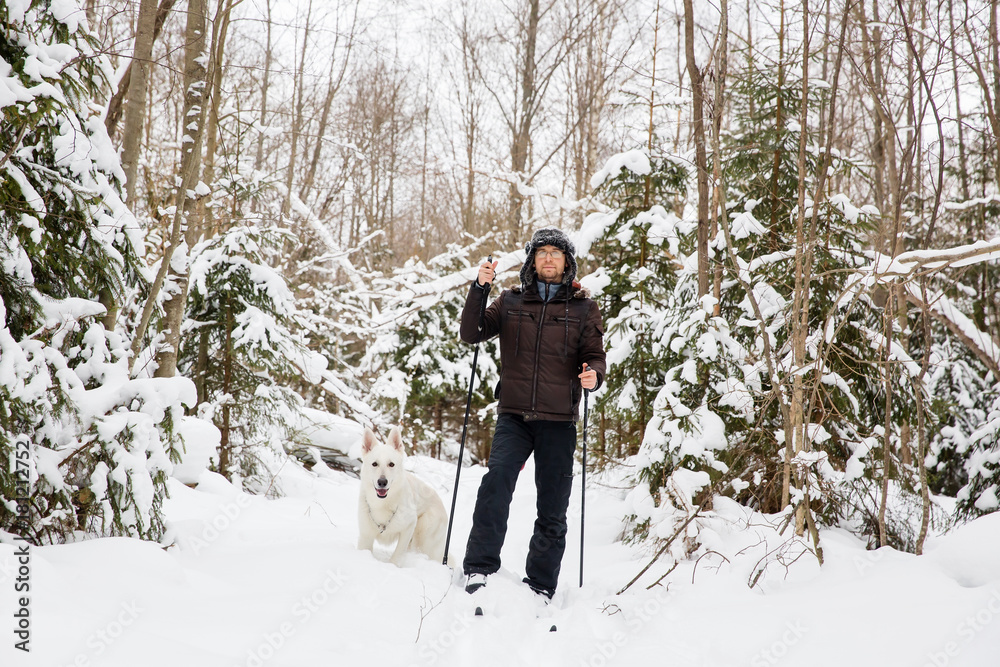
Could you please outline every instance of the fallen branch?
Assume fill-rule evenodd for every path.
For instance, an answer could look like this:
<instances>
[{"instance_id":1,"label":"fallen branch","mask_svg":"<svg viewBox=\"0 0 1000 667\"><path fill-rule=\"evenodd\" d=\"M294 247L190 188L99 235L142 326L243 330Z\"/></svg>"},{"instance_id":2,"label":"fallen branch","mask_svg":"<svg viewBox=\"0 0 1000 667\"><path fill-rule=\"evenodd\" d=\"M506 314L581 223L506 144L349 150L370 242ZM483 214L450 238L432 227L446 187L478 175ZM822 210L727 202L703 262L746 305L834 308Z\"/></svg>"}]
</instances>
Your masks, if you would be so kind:
<instances>
[{"instance_id":1,"label":"fallen branch","mask_svg":"<svg viewBox=\"0 0 1000 667\"><path fill-rule=\"evenodd\" d=\"M620 595L630 588L638 579L642 577L659 558L671 545L673 542L700 513L702 508L700 505L684 522L666 542L661 547L646 566L625 586L615 594Z\"/></svg>"}]
</instances>

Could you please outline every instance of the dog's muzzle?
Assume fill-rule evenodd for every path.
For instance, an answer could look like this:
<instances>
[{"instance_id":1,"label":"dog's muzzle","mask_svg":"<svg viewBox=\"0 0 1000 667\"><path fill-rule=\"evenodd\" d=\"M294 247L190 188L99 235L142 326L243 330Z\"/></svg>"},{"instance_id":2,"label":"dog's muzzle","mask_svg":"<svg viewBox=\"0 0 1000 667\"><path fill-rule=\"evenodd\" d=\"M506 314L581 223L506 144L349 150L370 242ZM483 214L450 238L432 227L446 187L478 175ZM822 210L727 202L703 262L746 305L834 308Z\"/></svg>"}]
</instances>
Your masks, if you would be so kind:
<instances>
[{"instance_id":1,"label":"dog's muzzle","mask_svg":"<svg viewBox=\"0 0 1000 667\"><path fill-rule=\"evenodd\" d=\"M376 493L379 498L386 498L388 493L388 480L384 477L380 477L376 482L375 489Z\"/></svg>"}]
</instances>

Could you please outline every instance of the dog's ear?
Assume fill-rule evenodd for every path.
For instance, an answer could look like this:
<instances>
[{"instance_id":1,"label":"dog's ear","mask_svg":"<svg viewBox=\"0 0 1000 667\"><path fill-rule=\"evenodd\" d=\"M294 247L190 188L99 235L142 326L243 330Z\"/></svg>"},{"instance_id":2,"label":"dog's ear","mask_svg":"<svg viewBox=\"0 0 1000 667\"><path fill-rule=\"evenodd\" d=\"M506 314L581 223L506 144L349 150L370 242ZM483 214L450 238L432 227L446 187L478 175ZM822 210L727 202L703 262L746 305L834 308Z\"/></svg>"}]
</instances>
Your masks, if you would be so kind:
<instances>
[{"instance_id":1,"label":"dog's ear","mask_svg":"<svg viewBox=\"0 0 1000 667\"><path fill-rule=\"evenodd\" d=\"M376 437L373 431L368 427L366 427L364 432L363 441L363 453L367 455L377 443Z\"/></svg>"},{"instance_id":2,"label":"dog's ear","mask_svg":"<svg viewBox=\"0 0 1000 667\"><path fill-rule=\"evenodd\" d=\"M398 451L405 454L404 448L399 427L394 427L389 434L389 444Z\"/></svg>"}]
</instances>

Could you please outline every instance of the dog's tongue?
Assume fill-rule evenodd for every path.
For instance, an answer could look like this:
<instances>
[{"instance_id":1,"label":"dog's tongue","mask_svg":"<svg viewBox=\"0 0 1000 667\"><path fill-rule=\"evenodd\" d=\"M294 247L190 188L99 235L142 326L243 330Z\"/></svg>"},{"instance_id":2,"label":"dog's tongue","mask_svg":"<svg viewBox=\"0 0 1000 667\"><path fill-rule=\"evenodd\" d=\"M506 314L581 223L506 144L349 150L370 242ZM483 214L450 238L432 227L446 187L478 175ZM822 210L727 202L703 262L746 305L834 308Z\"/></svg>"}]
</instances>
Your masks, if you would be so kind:
<instances>
[{"instance_id":1,"label":"dog's tongue","mask_svg":"<svg viewBox=\"0 0 1000 667\"><path fill-rule=\"evenodd\" d=\"M376 489L376 494L377 494L379 498L383 498L387 497L388 489Z\"/></svg>"}]
</instances>

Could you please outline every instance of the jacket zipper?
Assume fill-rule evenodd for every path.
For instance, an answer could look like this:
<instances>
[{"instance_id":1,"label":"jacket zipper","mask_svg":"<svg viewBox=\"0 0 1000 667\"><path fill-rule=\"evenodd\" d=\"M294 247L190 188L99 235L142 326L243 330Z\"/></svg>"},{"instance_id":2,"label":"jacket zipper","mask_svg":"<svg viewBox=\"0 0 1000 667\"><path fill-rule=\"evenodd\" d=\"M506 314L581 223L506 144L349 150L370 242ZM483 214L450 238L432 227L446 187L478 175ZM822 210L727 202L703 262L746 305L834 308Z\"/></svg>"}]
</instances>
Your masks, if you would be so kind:
<instances>
[{"instance_id":1,"label":"jacket zipper","mask_svg":"<svg viewBox=\"0 0 1000 667\"><path fill-rule=\"evenodd\" d=\"M532 399L531 403L532 417L537 411L537 395L538 373L538 367L540 355L540 350L542 339L542 332L548 301L545 301L539 318L538 329L536 337L536 346L534 363L533 368L533 376Z\"/></svg>"}]
</instances>

